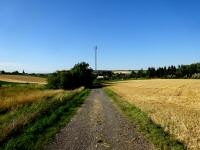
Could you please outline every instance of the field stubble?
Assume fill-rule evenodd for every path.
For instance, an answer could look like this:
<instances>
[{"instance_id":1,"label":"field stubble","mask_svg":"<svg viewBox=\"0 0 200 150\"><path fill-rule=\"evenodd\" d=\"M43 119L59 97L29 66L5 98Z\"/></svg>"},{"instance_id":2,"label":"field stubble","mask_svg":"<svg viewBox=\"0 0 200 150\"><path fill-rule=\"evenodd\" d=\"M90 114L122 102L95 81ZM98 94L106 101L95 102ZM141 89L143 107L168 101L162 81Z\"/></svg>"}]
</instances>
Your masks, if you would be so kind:
<instances>
[{"instance_id":1,"label":"field stubble","mask_svg":"<svg viewBox=\"0 0 200 150\"><path fill-rule=\"evenodd\" d=\"M31 76L26 75L28 76L22 75L2 75L1 73L0 77L0 81L12 82L19 83L34 83L41 84L45 84L47 83L47 79L46 78Z\"/></svg>"},{"instance_id":2,"label":"field stubble","mask_svg":"<svg viewBox=\"0 0 200 150\"><path fill-rule=\"evenodd\" d=\"M144 111L148 113L150 118L157 124L161 125L166 131L173 135L179 140L186 144L189 148L195 150L200 149L200 80L174 80L156 79L154 80L137 80L118 82L111 85L110 88L116 92L126 100L131 103L135 105Z\"/></svg>"},{"instance_id":3,"label":"field stubble","mask_svg":"<svg viewBox=\"0 0 200 150\"><path fill-rule=\"evenodd\" d=\"M0 112L5 110L9 110L18 107L20 107L26 104L35 102L45 98L50 97L63 91L61 90L43 90L35 88L17 87L7 87L5 88L0 88Z\"/></svg>"}]
</instances>

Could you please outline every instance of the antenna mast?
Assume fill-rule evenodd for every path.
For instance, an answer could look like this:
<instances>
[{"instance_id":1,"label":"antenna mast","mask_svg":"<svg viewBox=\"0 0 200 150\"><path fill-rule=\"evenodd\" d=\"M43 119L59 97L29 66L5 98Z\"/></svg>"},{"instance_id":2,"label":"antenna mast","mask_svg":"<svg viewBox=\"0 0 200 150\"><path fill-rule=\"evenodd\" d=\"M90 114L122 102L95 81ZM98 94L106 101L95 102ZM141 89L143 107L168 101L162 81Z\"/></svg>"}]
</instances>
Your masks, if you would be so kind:
<instances>
[{"instance_id":1,"label":"antenna mast","mask_svg":"<svg viewBox=\"0 0 200 150\"><path fill-rule=\"evenodd\" d=\"M95 53L95 71L97 71L97 51L98 47L96 45L94 49Z\"/></svg>"}]
</instances>

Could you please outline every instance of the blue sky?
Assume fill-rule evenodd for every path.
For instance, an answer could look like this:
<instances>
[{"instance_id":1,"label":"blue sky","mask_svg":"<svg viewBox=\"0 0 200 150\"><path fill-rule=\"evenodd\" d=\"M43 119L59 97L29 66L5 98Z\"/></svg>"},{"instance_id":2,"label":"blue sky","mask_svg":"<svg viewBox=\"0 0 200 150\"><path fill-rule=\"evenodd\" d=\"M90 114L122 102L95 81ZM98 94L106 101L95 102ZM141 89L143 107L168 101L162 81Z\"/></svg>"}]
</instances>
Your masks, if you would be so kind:
<instances>
[{"instance_id":1,"label":"blue sky","mask_svg":"<svg viewBox=\"0 0 200 150\"><path fill-rule=\"evenodd\" d=\"M99 48L98 57L98 69L135 69L146 68L150 66L159 67L157 66L185 64L200 62L200 1L196 0L0 0L0 70L14 71L15 70L30 72L42 72L40 73L52 72L61 69L69 69L76 63L82 61L86 61L94 68L94 54L93 49L96 44Z\"/></svg>"}]
</instances>

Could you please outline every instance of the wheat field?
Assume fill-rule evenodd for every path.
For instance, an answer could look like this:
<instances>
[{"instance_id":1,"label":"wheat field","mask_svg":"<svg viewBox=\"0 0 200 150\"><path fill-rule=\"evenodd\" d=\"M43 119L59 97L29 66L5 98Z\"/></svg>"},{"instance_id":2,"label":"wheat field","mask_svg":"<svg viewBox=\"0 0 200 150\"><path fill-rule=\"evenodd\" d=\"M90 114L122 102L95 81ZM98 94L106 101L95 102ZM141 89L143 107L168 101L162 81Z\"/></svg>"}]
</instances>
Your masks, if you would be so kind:
<instances>
[{"instance_id":1,"label":"wheat field","mask_svg":"<svg viewBox=\"0 0 200 150\"><path fill-rule=\"evenodd\" d=\"M42 84L46 84L47 82L46 78L38 77L31 76L15 75L0 75L0 81L12 82L21 83L33 83Z\"/></svg>"},{"instance_id":2,"label":"wheat field","mask_svg":"<svg viewBox=\"0 0 200 150\"><path fill-rule=\"evenodd\" d=\"M30 88L18 87L9 87L7 88L0 88L0 111L3 110L9 110L18 107L20 107L26 104L36 102L42 100L40 99L45 99L48 97L52 97L52 96L57 94L63 92L63 90L43 90Z\"/></svg>"},{"instance_id":3,"label":"wheat field","mask_svg":"<svg viewBox=\"0 0 200 150\"><path fill-rule=\"evenodd\" d=\"M175 137L179 140L184 143L191 149L196 150L200 150L200 80L184 79L155 79L151 80L133 80L129 81L117 82L113 84L109 87L129 102L135 105L144 111L148 113L149 117L157 124L161 125L164 129Z\"/></svg>"}]
</instances>

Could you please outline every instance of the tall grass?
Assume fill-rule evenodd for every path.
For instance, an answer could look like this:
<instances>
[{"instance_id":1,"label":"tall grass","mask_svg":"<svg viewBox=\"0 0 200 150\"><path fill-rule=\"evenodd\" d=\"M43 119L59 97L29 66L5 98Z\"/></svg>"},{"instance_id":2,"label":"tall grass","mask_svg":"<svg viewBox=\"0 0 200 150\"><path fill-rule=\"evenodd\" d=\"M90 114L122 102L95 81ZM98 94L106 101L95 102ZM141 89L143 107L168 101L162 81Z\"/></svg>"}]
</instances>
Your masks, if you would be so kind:
<instances>
[{"instance_id":1,"label":"tall grass","mask_svg":"<svg viewBox=\"0 0 200 150\"><path fill-rule=\"evenodd\" d=\"M0 89L0 145L4 145L4 148L9 149L17 149L15 148L10 148L12 144L7 144L14 139L21 136L25 131L28 131L28 134L33 133L27 129L35 124L39 124L40 127L35 128L32 136L35 137L35 132L41 133L41 125L43 131L44 129L46 135L46 129L53 125L57 129L53 131L57 131L60 127L60 123L64 123L63 121L59 122L55 125L54 123L60 119L63 115L67 118L71 116L75 109L83 99L82 99L89 91L82 88L70 91L58 90L52 90L46 89L43 85L29 84L21 84L5 82L0 82L4 85ZM53 136L54 132L51 131L50 134L48 131L47 133ZM43 120L44 126L42 124L39 120ZM81 100L77 100L78 97ZM40 143L44 143L41 140ZM76 96L79 95L79 97Z\"/></svg>"},{"instance_id":2,"label":"tall grass","mask_svg":"<svg viewBox=\"0 0 200 150\"><path fill-rule=\"evenodd\" d=\"M4 87L0 88L0 113L9 111L10 110L18 108L24 105L32 103L40 100L43 99L50 97L61 92L64 92L61 90L43 90L39 88L30 87L24 86L15 86L13 87Z\"/></svg>"},{"instance_id":3,"label":"tall grass","mask_svg":"<svg viewBox=\"0 0 200 150\"><path fill-rule=\"evenodd\" d=\"M54 138L56 133L64 126L65 126L77 109L83 102L86 97L89 93L89 90L77 90L79 91L74 91L70 93L64 94L63 93L47 99L43 101L40 101L29 106L25 107L20 111L22 112L16 112L15 116L22 116L20 117L23 121L28 119L28 121L24 124L20 125L19 127L15 127L15 129L13 133L11 133L10 138L4 140L2 143L4 143L4 146L0 148L1 149L5 149L9 150L14 149L34 149L34 150L43 148L45 144L49 143ZM25 116L30 116L25 119L22 118Z\"/></svg>"}]
</instances>

